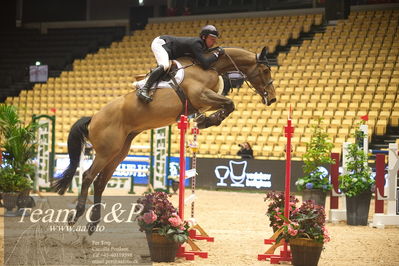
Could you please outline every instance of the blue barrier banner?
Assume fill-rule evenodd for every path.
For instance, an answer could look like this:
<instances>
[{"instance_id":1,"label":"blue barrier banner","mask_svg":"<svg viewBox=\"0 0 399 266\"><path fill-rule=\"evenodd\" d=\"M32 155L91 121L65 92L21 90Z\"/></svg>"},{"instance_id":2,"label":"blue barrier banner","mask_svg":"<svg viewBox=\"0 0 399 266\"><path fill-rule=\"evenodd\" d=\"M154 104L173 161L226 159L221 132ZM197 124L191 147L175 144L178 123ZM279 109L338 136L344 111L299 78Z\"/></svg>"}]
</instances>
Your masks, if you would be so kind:
<instances>
[{"instance_id":1,"label":"blue barrier banner","mask_svg":"<svg viewBox=\"0 0 399 266\"><path fill-rule=\"evenodd\" d=\"M148 184L148 178L150 173L149 165L150 167L150 156L128 155L125 160L121 162L113 174L112 178L119 178L134 177L135 184Z\"/></svg>"},{"instance_id":2,"label":"blue barrier banner","mask_svg":"<svg viewBox=\"0 0 399 266\"><path fill-rule=\"evenodd\" d=\"M149 176L150 156L128 155L125 160L121 162L115 171L110 182L107 187L112 188L128 188L130 185L130 179L133 175L135 184L148 184ZM60 176L69 164L69 158L57 158L56 163L55 178L59 178ZM170 157L169 172L169 176L174 176L179 175L179 157ZM92 163L92 159L84 160L84 169L88 169ZM191 158L186 156L186 170L189 170L191 165ZM190 183L190 180L188 179L185 184L187 187ZM165 173L165 181L167 178L167 173Z\"/></svg>"}]
</instances>

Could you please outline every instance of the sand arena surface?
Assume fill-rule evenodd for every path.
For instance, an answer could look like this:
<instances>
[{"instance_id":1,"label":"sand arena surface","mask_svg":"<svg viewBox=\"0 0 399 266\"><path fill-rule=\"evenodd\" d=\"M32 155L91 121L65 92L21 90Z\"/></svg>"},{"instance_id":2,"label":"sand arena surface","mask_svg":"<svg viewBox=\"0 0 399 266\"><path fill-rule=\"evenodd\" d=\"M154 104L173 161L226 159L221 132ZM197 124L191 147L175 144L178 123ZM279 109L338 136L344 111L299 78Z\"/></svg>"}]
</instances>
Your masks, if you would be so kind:
<instances>
[{"instance_id":1,"label":"sand arena surface","mask_svg":"<svg viewBox=\"0 0 399 266\"><path fill-rule=\"evenodd\" d=\"M257 255L265 252L269 246L263 244L263 239L272 236L272 229L268 226L269 220L265 214L266 206L264 199L264 193L247 193L197 190L198 198L195 205L195 217L199 223L209 235L215 238L215 242L196 241L197 245L204 251L208 251L209 257L205 259L196 257L194 261L188 261L179 258L173 263L154 263L156 265L266 265L271 263L257 260ZM328 223L327 227L331 237L331 242L327 243L319 261L319 265L352 265L370 265L393 266L399 265L399 227L393 227L382 229L378 229L365 226L349 226L344 223L336 224ZM1 240L0 244L1 254L0 261L3 265L3 238L4 232L3 215L3 207L0 211ZM187 206L185 210L185 217L189 219L191 212L191 207ZM172 200L177 208L178 196L173 195ZM136 192L141 193L145 188L137 187ZM370 219L374 208L373 202L370 209ZM114 194L111 189L106 194ZM192 191L186 191L187 197ZM329 206L327 202L327 215Z\"/></svg>"}]
</instances>

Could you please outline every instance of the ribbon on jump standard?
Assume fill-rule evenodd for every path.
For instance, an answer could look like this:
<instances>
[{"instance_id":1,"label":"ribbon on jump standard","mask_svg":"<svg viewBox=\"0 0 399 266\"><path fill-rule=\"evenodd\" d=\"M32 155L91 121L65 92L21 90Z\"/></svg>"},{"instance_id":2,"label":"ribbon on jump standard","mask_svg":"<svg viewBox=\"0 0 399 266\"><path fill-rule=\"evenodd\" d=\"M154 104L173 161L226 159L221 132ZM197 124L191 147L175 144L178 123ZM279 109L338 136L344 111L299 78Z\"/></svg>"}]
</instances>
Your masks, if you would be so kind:
<instances>
[{"instance_id":1,"label":"ribbon on jump standard","mask_svg":"<svg viewBox=\"0 0 399 266\"><path fill-rule=\"evenodd\" d=\"M288 245L285 241L281 240L280 243L276 243L276 239L281 232L277 230L274 235L270 239L265 239L264 243L273 245L263 254L258 255L258 260L263 260L270 259L270 264L278 264L281 262L290 262L292 259L290 250L288 249ZM294 132L294 127L292 126L292 122L291 117L292 109L290 108L287 121L287 126L284 127L285 137L287 138L286 151L286 163L285 186L285 193L284 212L284 216L289 220L289 214L290 192L291 170L291 139ZM282 245L284 247L280 250L280 255L274 255L275 250Z\"/></svg>"},{"instance_id":2,"label":"ribbon on jump standard","mask_svg":"<svg viewBox=\"0 0 399 266\"><path fill-rule=\"evenodd\" d=\"M180 173L179 180L179 205L178 209L180 218L184 221L185 192L185 185L186 173L185 148L186 150L185 143L185 135L187 131L189 123L186 115L181 115L180 120L178 123L178 127L180 131L180 168L179 175ZM184 246L180 244L176 257L183 257L187 260L194 260L196 255L202 258L208 258L208 253L200 250L194 243L190 237L187 243L194 249L191 251L186 251Z\"/></svg>"}]
</instances>

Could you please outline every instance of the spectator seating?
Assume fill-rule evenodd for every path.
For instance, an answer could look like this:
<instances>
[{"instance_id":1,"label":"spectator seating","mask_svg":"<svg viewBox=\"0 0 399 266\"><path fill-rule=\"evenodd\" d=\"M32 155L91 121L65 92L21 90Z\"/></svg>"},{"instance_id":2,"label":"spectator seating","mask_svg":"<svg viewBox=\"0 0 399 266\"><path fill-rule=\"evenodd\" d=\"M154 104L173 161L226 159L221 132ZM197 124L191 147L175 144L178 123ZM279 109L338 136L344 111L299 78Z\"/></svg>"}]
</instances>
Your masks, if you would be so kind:
<instances>
[{"instance_id":1,"label":"spectator seating","mask_svg":"<svg viewBox=\"0 0 399 266\"><path fill-rule=\"evenodd\" d=\"M330 137L335 146L334 151L339 151L344 141L353 140L351 133L360 116L369 114L370 136L375 133L383 133L388 123L397 124L399 119L398 114L397 93L399 84L397 59L398 55L398 10L374 11L352 12L348 20L339 21L336 26L328 26L326 32L316 34L312 40L304 40L300 47L292 47L288 53L280 53L278 58L279 66L273 66L272 71L278 98L277 103L269 107L265 107L257 96L244 84L242 88L235 90L229 95L236 104L236 111L218 127L204 130L199 137L200 149L200 156L234 156L238 150L237 144L246 141L251 142L256 158L283 159L285 146L283 128L286 123L289 108L293 107L293 121L295 128L293 141L294 159L299 159L306 150L305 142L309 142L312 130L311 125L313 119L323 116ZM219 44L223 46L239 46L258 53L261 47L267 45L270 51L274 51L278 45L286 45L290 38L297 38L301 33L309 30L312 25L321 24L322 14L312 15L236 19L202 20L148 24L145 30L135 32L130 36L125 36L122 41L112 43L109 48L102 48L96 53L74 61L72 71L64 71L59 78L50 78L46 84L37 84L32 91L23 91L19 97L8 98L8 102L27 107L20 112L28 119L32 113L49 113L49 108L57 108L57 143L65 143L71 124L82 115L91 115L111 100L130 91L134 75L148 72L150 68L155 66L155 61L150 50L150 43L153 38L161 34L169 34L185 36L195 36L204 24L214 24L219 28L222 34ZM148 132L144 132L135 139L134 145L148 145L150 137ZM178 154L178 128L173 125L172 154ZM131 154L147 154L146 150L132 149ZM65 147L58 147L56 152L65 152Z\"/></svg>"},{"instance_id":2,"label":"spectator seating","mask_svg":"<svg viewBox=\"0 0 399 266\"><path fill-rule=\"evenodd\" d=\"M360 121L360 116L369 115L369 140L373 134L383 135L388 124L398 127L399 109L398 101L399 71L398 65L399 43L398 24L399 10L385 10L383 11L372 11L352 12L348 20L340 20L336 26L329 26L326 32L317 34L313 40L305 40L299 49L293 49L287 54L280 54L278 58L280 66L275 76L281 94L279 104L291 104L300 115L293 118L301 118L293 123L304 129L300 137L309 137L311 129L300 120L320 116L324 117L329 129L329 134L335 146L335 151L339 151L343 142L353 140L352 136L354 125ZM297 150L297 157L303 153Z\"/></svg>"}]
</instances>

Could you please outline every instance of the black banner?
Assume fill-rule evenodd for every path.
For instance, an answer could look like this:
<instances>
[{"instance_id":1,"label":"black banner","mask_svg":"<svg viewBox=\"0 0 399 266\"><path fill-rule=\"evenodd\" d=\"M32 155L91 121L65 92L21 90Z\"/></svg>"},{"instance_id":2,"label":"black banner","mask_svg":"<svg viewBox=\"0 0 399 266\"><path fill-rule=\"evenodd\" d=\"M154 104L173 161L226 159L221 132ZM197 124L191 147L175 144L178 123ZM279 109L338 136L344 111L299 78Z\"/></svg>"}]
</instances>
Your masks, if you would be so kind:
<instances>
[{"instance_id":1,"label":"black banner","mask_svg":"<svg viewBox=\"0 0 399 266\"><path fill-rule=\"evenodd\" d=\"M256 160L228 159L198 158L197 167L198 177L196 181L196 186L200 188L213 189L221 188L222 189L253 190L274 190L283 191L285 188L285 166L286 162L282 160ZM295 183L298 178L303 176L302 161L291 161L291 191L297 191Z\"/></svg>"}]
</instances>

